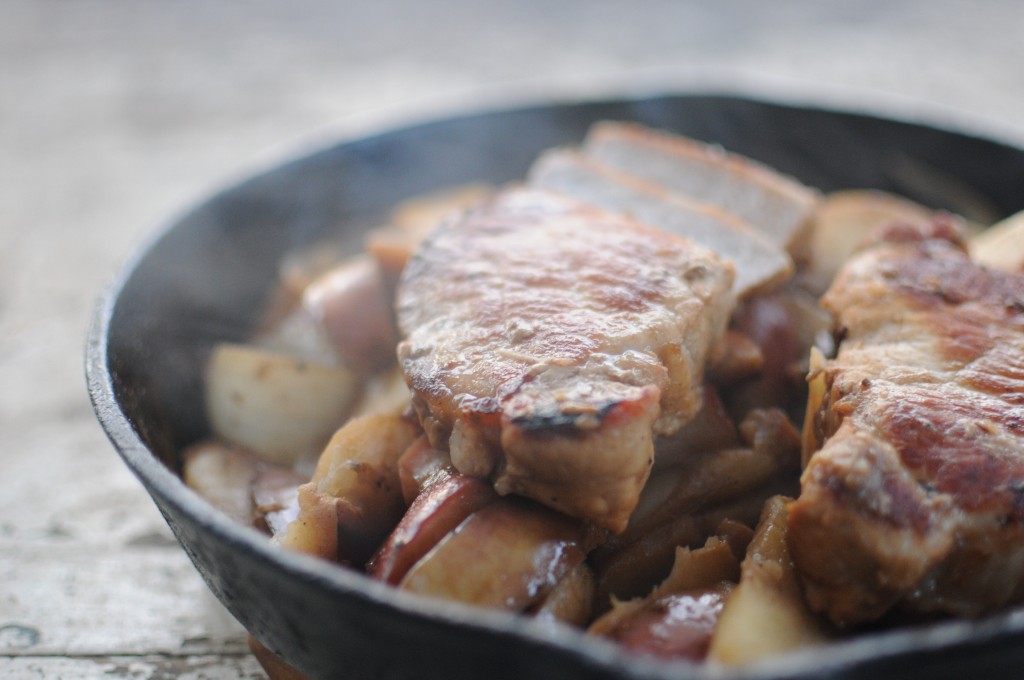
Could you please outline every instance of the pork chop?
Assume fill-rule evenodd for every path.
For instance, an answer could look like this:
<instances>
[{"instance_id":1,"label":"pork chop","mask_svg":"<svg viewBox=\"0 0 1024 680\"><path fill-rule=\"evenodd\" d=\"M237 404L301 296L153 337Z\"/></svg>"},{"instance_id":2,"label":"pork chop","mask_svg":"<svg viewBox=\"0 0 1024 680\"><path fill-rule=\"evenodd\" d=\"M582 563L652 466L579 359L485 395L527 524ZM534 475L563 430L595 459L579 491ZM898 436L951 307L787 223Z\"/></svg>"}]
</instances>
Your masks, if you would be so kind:
<instances>
[{"instance_id":1,"label":"pork chop","mask_svg":"<svg viewBox=\"0 0 1024 680\"><path fill-rule=\"evenodd\" d=\"M927 227L890 227L877 245L854 257L841 271L822 302L836 317L842 341L836 358L824 366L824 396L813 414L812 430L824 443L803 472L801 496L790 508L790 546L811 605L842 625L856 624L878 618L893 607L918 612L976 616L1024 599L1024 276L986 269L971 262L950 222L938 221Z\"/></svg>"},{"instance_id":2,"label":"pork chop","mask_svg":"<svg viewBox=\"0 0 1024 680\"><path fill-rule=\"evenodd\" d=\"M453 463L463 474L491 478L500 493L517 493L615 531L623 530L653 463L653 434L673 433L699 410L704 363L722 336L732 307L732 266L702 247L638 222L540 189L512 188L461 217L440 226L415 253L402 276L397 303L398 322L405 337L397 350L418 413L433 446L450 450Z\"/></svg>"}]
</instances>

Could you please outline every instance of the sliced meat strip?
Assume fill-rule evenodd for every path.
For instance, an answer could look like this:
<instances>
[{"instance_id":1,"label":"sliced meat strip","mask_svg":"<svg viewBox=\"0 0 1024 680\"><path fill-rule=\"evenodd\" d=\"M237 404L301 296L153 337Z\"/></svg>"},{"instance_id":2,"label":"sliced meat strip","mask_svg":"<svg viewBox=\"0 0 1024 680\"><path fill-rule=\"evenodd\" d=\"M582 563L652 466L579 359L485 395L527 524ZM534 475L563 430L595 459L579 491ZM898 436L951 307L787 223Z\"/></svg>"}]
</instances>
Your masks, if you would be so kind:
<instances>
[{"instance_id":1,"label":"sliced meat strip","mask_svg":"<svg viewBox=\"0 0 1024 680\"><path fill-rule=\"evenodd\" d=\"M698 141L632 123L602 122L592 127L584 143L584 151L594 159L647 180L661 184L670 190L714 204L744 219L775 243L799 258L806 248L809 219L819 199L819 192L753 160Z\"/></svg>"},{"instance_id":2,"label":"sliced meat strip","mask_svg":"<svg viewBox=\"0 0 1024 680\"><path fill-rule=\"evenodd\" d=\"M736 271L735 292L740 297L775 286L789 278L793 271L793 262L788 254L739 218L717 207L690 199L652 183L615 169L573 150L559 149L544 153L533 166L528 179L532 185L562 193L610 211L619 212L707 247L733 263Z\"/></svg>"}]
</instances>

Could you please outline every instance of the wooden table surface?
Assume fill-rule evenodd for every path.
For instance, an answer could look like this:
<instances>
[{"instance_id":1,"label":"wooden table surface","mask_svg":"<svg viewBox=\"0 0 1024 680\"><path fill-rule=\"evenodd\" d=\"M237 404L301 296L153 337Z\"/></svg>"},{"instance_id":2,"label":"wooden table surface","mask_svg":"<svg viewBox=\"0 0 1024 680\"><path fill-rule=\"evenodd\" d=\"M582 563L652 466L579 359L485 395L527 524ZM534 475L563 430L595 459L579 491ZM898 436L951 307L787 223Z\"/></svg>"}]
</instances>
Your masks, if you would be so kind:
<instances>
[{"instance_id":1,"label":"wooden table surface","mask_svg":"<svg viewBox=\"0 0 1024 680\"><path fill-rule=\"evenodd\" d=\"M119 461L91 414L82 377L83 337L94 299L115 270L158 224L220 184L319 143L430 115L511 102L725 84L829 103L957 116L995 134L1024 141L1024 3L1014 0L815 2L728 0L719 3L588 0L475 3L468 0L358 3L182 0L4 0L0 10L0 392L0 678L255 678L263 674L245 648L243 632L210 596L142 489Z\"/></svg>"}]
</instances>

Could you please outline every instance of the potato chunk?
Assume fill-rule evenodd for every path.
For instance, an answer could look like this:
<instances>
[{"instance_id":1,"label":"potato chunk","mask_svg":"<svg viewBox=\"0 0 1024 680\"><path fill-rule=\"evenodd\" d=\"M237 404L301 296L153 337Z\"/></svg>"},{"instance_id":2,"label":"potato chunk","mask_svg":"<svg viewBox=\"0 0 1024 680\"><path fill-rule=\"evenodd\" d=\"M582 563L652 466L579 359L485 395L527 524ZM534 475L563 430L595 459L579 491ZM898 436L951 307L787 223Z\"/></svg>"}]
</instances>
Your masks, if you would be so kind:
<instances>
[{"instance_id":1,"label":"potato chunk","mask_svg":"<svg viewBox=\"0 0 1024 680\"><path fill-rule=\"evenodd\" d=\"M930 222L932 214L930 210L905 198L875 190L847 190L829 194L818 205L812 219L809 264L802 277L809 289L820 294L826 290L840 267L874 229L893 222L918 224Z\"/></svg>"},{"instance_id":2,"label":"potato chunk","mask_svg":"<svg viewBox=\"0 0 1024 680\"><path fill-rule=\"evenodd\" d=\"M338 265L308 284L302 295L302 308L322 327L337 353L346 365L361 374L373 374L394 365L396 338L392 316L390 292L376 261L368 256L358 256Z\"/></svg>"},{"instance_id":3,"label":"potato chunk","mask_svg":"<svg viewBox=\"0 0 1024 680\"><path fill-rule=\"evenodd\" d=\"M531 611L537 620L553 626L558 622L578 626L584 626L590 621L593 610L596 583L592 569L584 562L579 564L563 577L549 594Z\"/></svg>"},{"instance_id":4,"label":"potato chunk","mask_svg":"<svg viewBox=\"0 0 1024 680\"><path fill-rule=\"evenodd\" d=\"M996 269L1013 272L1024 272L1024 210L1011 216L971 237L969 241L969 250L973 259L981 264Z\"/></svg>"},{"instance_id":5,"label":"potato chunk","mask_svg":"<svg viewBox=\"0 0 1024 680\"><path fill-rule=\"evenodd\" d=\"M259 460L252 453L215 441L203 441L192 446L183 453L183 478L186 484L203 498L233 519L243 524L250 524L253 518L254 506L250 485L259 473Z\"/></svg>"},{"instance_id":6,"label":"potato chunk","mask_svg":"<svg viewBox=\"0 0 1024 680\"><path fill-rule=\"evenodd\" d=\"M509 611L522 611L546 595L568 573L583 560L589 547L587 529L579 520L557 513L543 506L521 498L507 497L491 503L468 518L442 540L410 570L400 584L401 589Z\"/></svg>"},{"instance_id":7,"label":"potato chunk","mask_svg":"<svg viewBox=\"0 0 1024 680\"><path fill-rule=\"evenodd\" d=\"M766 503L760 522L742 565L740 582L727 599L711 642L709 659L729 665L743 665L796 648L820 643L828 638L828 628L806 607L786 542L787 498L775 496Z\"/></svg>"},{"instance_id":8,"label":"potato chunk","mask_svg":"<svg viewBox=\"0 0 1024 680\"><path fill-rule=\"evenodd\" d=\"M668 577L647 596L623 602L614 601L612 609L592 624L587 633L615 639L628 650L668 658L684 658L696 661L703 659L725 601L739 575L737 554L741 554L750 536L749 529L744 533L731 528L727 535L710 537L703 547L693 550L682 547L676 547L674 565Z\"/></svg>"},{"instance_id":9,"label":"potato chunk","mask_svg":"<svg viewBox=\"0 0 1024 680\"><path fill-rule=\"evenodd\" d=\"M334 435L321 456L311 481L299 489L299 514L280 538L280 545L327 558L362 565L402 517L405 506L398 474L398 459L420 434L419 429L405 419L390 414L352 419Z\"/></svg>"},{"instance_id":10,"label":"potato chunk","mask_svg":"<svg viewBox=\"0 0 1024 680\"><path fill-rule=\"evenodd\" d=\"M463 475L450 467L438 472L431 481L416 497L397 526L367 565L367 571L371 576L393 584L399 583L411 567L447 535L469 516L497 499L497 495L488 482Z\"/></svg>"},{"instance_id":11,"label":"potato chunk","mask_svg":"<svg viewBox=\"0 0 1024 680\"><path fill-rule=\"evenodd\" d=\"M342 422L359 393L358 379L347 369L308 362L294 357L247 345L223 343L215 346L207 367L206 394L207 415L213 432L221 439L253 451L269 462L287 466L316 451Z\"/></svg>"}]
</instances>

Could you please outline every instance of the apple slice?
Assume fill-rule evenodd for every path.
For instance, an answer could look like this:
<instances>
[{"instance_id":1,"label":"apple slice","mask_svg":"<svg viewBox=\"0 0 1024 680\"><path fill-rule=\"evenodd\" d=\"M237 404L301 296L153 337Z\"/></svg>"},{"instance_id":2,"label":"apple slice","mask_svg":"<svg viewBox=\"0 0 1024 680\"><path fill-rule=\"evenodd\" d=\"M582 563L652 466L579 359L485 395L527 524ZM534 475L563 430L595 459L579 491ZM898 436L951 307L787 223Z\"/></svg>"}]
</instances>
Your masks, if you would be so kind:
<instances>
[{"instance_id":1,"label":"apple slice","mask_svg":"<svg viewBox=\"0 0 1024 680\"><path fill-rule=\"evenodd\" d=\"M738 422L753 408L783 408L796 423L802 419L802 410L806 394L807 358L812 347L817 347L827 355L834 351L831 316L819 306L818 297L794 285L787 285L771 293L754 298L734 312L732 322L734 330L744 335L761 350L763 365L757 375L722 390L727 410Z\"/></svg>"},{"instance_id":2,"label":"apple slice","mask_svg":"<svg viewBox=\"0 0 1024 680\"><path fill-rule=\"evenodd\" d=\"M392 294L403 269L415 250L433 229L448 217L469 208L494 192L494 186L481 183L470 183L446 188L433 192L412 197L398 204L391 212L386 225L373 230L368 236L367 249L376 259Z\"/></svg>"},{"instance_id":3,"label":"apple slice","mask_svg":"<svg viewBox=\"0 0 1024 680\"><path fill-rule=\"evenodd\" d=\"M283 531L273 536L273 541L285 548L337 562L340 557L339 552L337 499L323 496L317 493L313 483L308 483L298 487L298 496L299 512Z\"/></svg>"},{"instance_id":4,"label":"apple slice","mask_svg":"<svg viewBox=\"0 0 1024 680\"><path fill-rule=\"evenodd\" d=\"M687 659L701 662L706 656L714 630L733 584L726 580L713 587L667 595L647 605L624 622L611 635L624 649L666 658Z\"/></svg>"},{"instance_id":5,"label":"apple slice","mask_svg":"<svg viewBox=\"0 0 1024 680\"><path fill-rule=\"evenodd\" d=\"M478 605L521 612L547 594L559 580L584 559L590 544L588 532L582 522L521 498L505 497L485 507L465 520L413 566L400 583L401 589Z\"/></svg>"},{"instance_id":6,"label":"apple slice","mask_svg":"<svg viewBox=\"0 0 1024 680\"><path fill-rule=\"evenodd\" d=\"M709 536L714 534L726 519L751 526L756 523L765 500L778 493L793 493L796 482L788 479L775 479L761 486L751 489L738 498L711 506L689 514L684 514L654 528L630 544L620 547L613 553L593 556L597 578L597 591L596 606L599 613L608 608L611 597L622 598L635 597L646 593L669 573L674 560L676 548L680 546L697 547Z\"/></svg>"},{"instance_id":7,"label":"apple slice","mask_svg":"<svg viewBox=\"0 0 1024 680\"><path fill-rule=\"evenodd\" d=\"M253 336L248 344L255 346L267 351L287 355L314 364L335 367L344 367L344 362L335 349L322 324L301 307L290 310L274 323L268 325Z\"/></svg>"},{"instance_id":8,"label":"apple slice","mask_svg":"<svg viewBox=\"0 0 1024 680\"><path fill-rule=\"evenodd\" d=\"M310 680L307 676L288 664L276 654L250 634L246 634L249 649L266 673L269 680Z\"/></svg>"},{"instance_id":9,"label":"apple slice","mask_svg":"<svg viewBox=\"0 0 1024 680\"><path fill-rule=\"evenodd\" d=\"M433 479L414 500L398 525L367 565L368 575L394 585L400 582L412 566L416 563L441 540L471 515L498 498L491 485L484 481L463 475L449 467L436 473Z\"/></svg>"},{"instance_id":10,"label":"apple slice","mask_svg":"<svg viewBox=\"0 0 1024 680\"><path fill-rule=\"evenodd\" d=\"M728 329L722 338L722 353L713 364L708 367L708 377L713 384L722 387L728 387L759 374L763 370L765 358L759 345L745 334L733 329Z\"/></svg>"},{"instance_id":11,"label":"apple slice","mask_svg":"<svg viewBox=\"0 0 1024 680\"><path fill-rule=\"evenodd\" d=\"M704 510L721 503L756 495L755 491L776 480L796 477L800 458L800 435L782 412L774 409L757 410L751 412L739 427L739 434L747 448L728 448L701 455L691 455L683 465L658 471L651 478L641 495L641 499L625 531L611 538L594 556L600 572L608 558L672 522L686 524L686 518L699 516Z\"/></svg>"},{"instance_id":12,"label":"apple slice","mask_svg":"<svg viewBox=\"0 0 1024 680\"><path fill-rule=\"evenodd\" d=\"M703 389L703 403L697 415L674 434L655 437L655 459L652 477L667 467L685 465L696 457L724 449L740 446L740 438L735 424L726 410L717 389L706 380Z\"/></svg>"},{"instance_id":13,"label":"apple slice","mask_svg":"<svg viewBox=\"0 0 1024 680\"><path fill-rule=\"evenodd\" d=\"M402 414L411 408L411 394L405 382L404 374L400 368L396 366L386 372L376 374L366 378L363 382L363 391L360 399L353 409L351 417L378 414Z\"/></svg>"}]
</instances>

